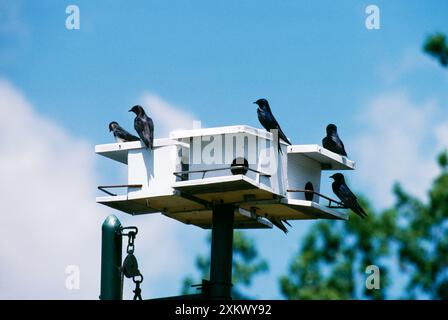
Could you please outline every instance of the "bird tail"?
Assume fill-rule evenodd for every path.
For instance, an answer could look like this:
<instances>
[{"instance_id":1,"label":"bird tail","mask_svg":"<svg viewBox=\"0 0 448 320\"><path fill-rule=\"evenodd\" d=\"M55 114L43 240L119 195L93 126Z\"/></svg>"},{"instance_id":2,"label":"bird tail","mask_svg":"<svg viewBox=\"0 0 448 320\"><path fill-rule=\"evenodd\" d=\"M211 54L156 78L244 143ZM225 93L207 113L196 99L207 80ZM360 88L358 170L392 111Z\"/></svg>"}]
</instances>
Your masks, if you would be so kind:
<instances>
[{"instance_id":1,"label":"bird tail","mask_svg":"<svg viewBox=\"0 0 448 320\"><path fill-rule=\"evenodd\" d=\"M368 215L362 207L357 203L356 204L353 209L354 209L353 211L359 216L363 219L368 216Z\"/></svg>"},{"instance_id":2,"label":"bird tail","mask_svg":"<svg viewBox=\"0 0 448 320\"><path fill-rule=\"evenodd\" d=\"M287 234L289 230L286 227L283 223L284 221L288 226L292 227L291 226L286 220L279 220L272 218L268 218L269 221L274 225L281 230L286 234Z\"/></svg>"},{"instance_id":3,"label":"bird tail","mask_svg":"<svg viewBox=\"0 0 448 320\"><path fill-rule=\"evenodd\" d=\"M279 130L279 138L286 142L288 145L292 145L292 143L290 141L283 132L284 131Z\"/></svg>"}]
</instances>

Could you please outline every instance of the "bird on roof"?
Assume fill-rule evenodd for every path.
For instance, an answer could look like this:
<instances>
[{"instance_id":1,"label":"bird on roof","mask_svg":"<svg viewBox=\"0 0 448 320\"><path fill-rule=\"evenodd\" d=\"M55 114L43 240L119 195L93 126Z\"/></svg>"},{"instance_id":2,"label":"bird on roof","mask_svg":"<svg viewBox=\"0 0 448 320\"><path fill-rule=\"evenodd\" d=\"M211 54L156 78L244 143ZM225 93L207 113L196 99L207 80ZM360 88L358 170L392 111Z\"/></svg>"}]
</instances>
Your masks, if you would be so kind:
<instances>
[{"instance_id":1,"label":"bird on roof","mask_svg":"<svg viewBox=\"0 0 448 320\"><path fill-rule=\"evenodd\" d=\"M153 145L154 133L154 126L153 122L151 118L147 116L142 106L138 105L134 105L128 112L133 112L137 115L134 120L134 127L139 136L147 148L152 149Z\"/></svg>"},{"instance_id":2,"label":"bird on roof","mask_svg":"<svg viewBox=\"0 0 448 320\"><path fill-rule=\"evenodd\" d=\"M322 143L323 147L333 152L343 156L347 156L342 140L339 138L336 125L332 124L329 124L326 128L326 133L327 133L326 137L323 138Z\"/></svg>"},{"instance_id":3,"label":"bird on roof","mask_svg":"<svg viewBox=\"0 0 448 320\"><path fill-rule=\"evenodd\" d=\"M335 180L332 184L333 191L339 199L340 199L344 206L350 209L362 218L366 218L367 214L363 208L359 204L356 197L346 184L344 176L340 173L337 173L329 177Z\"/></svg>"},{"instance_id":4,"label":"bird on roof","mask_svg":"<svg viewBox=\"0 0 448 320\"><path fill-rule=\"evenodd\" d=\"M258 105L257 114L258 114L258 118L263 127L268 131L274 130L274 129L278 130L278 145L280 153L281 151L280 145L279 143L281 139L288 144L291 145L291 143L286 136L282 130L279 124L272 113L268 101L263 98L253 102L253 103Z\"/></svg>"},{"instance_id":5,"label":"bird on roof","mask_svg":"<svg viewBox=\"0 0 448 320\"><path fill-rule=\"evenodd\" d=\"M135 141L139 141L141 140L137 137L131 134L120 126L117 122L113 121L109 123L109 131L112 132L117 142L126 142Z\"/></svg>"}]
</instances>

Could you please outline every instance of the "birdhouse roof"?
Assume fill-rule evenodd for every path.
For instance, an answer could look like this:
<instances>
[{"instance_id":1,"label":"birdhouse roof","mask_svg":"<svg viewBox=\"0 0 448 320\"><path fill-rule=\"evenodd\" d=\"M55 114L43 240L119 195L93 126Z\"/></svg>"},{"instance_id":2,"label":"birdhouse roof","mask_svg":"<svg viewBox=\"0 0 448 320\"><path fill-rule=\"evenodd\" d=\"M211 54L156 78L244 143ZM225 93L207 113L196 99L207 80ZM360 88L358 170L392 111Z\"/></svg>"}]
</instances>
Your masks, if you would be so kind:
<instances>
[{"instance_id":1,"label":"birdhouse roof","mask_svg":"<svg viewBox=\"0 0 448 320\"><path fill-rule=\"evenodd\" d=\"M202 128L187 130L175 130L170 133L170 139L179 139L195 137L204 136L208 136L226 134L244 134L251 135L269 140L273 140L273 134L263 129L260 129L245 125L237 125L233 126L228 126L208 128ZM281 143L287 145L282 140Z\"/></svg>"},{"instance_id":2,"label":"birdhouse roof","mask_svg":"<svg viewBox=\"0 0 448 320\"><path fill-rule=\"evenodd\" d=\"M287 147L287 152L288 156L298 155L302 155L320 163L322 170L355 170L356 163L344 156L342 156L326 149L319 145L315 144L309 144L307 145L292 145Z\"/></svg>"}]
</instances>

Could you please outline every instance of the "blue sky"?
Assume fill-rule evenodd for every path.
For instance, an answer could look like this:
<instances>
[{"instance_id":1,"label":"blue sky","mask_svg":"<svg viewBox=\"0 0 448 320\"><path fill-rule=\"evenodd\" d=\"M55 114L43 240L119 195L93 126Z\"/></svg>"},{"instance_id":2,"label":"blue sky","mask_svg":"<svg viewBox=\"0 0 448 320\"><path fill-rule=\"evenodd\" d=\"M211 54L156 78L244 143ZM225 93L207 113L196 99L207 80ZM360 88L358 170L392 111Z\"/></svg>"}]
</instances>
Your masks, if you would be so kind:
<instances>
[{"instance_id":1,"label":"blue sky","mask_svg":"<svg viewBox=\"0 0 448 320\"><path fill-rule=\"evenodd\" d=\"M448 121L446 114L448 75L438 64L420 52L425 36L437 31L448 32L446 15L448 3L437 1L131 1L0 1L0 76L9 86L9 92L25 97L35 114L61 129L71 139L85 143L88 147L112 141L106 125L113 119L132 129L133 118L127 111L131 105L144 101L161 101L208 127L237 124L259 127L253 101L261 97L267 98L284 130L294 143L320 143L327 123L337 123L349 155L358 162L358 171L348 174L354 190L372 196L378 209L391 204L390 189L393 181L399 180L414 193L422 195L437 171L433 164L436 151L447 145ZM287 271L287 264L297 250L300 237L312 222L295 222L293 230L286 236L275 231L250 231L259 244L262 255L269 260L271 268L269 275L259 277L251 291L261 298L281 298L276 279ZM175 270L177 279L194 270L193 257L206 249L205 232L157 219L157 223L167 223L178 234L168 241L175 248L179 241L192 242L182 270ZM92 160L93 192L97 184L119 180L123 173L114 166L96 157ZM381 29L368 31L364 24L366 17L365 9L370 3L379 6ZM67 30L65 8L71 4L78 5L81 16L81 30ZM155 281L151 293L156 296L178 294L179 280L164 283ZM152 217L132 219L97 205L91 215L98 214L100 220L110 213L115 213L127 223L154 221ZM156 121L156 138L162 136ZM144 105L151 115L152 105ZM10 104L4 99L5 111ZM99 231L99 225L88 227Z\"/></svg>"}]
</instances>

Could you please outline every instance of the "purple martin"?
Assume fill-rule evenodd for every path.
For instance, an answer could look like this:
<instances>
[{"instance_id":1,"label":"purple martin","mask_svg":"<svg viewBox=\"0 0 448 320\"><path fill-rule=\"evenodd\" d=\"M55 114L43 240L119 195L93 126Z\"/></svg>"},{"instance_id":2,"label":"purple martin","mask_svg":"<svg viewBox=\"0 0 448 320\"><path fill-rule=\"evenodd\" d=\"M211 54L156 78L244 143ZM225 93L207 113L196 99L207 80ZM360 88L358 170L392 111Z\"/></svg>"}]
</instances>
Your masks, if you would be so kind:
<instances>
[{"instance_id":1,"label":"purple martin","mask_svg":"<svg viewBox=\"0 0 448 320\"><path fill-rule=\"evenodd\" d=\"M141 140L137 137L131 134L120 126L117 122L114 121L109 124L109 131L112 132L117 142L119 142L140 141Z\"/></svg>"},{"instance_id":2,"label":"purple martin","mask_svg":"<svg viewBox=\"0 0 448 320\"><path fill-rule=\"evenodd\" d=\"M335 180L332 184L333 191L341 201L343 205L351 210L362 218L366 218L367 214L357 201L357 198L348 187L345 182L344 176L340 173L337 173L329 177Z\"/></svg>"},{"instance_id":3,"label":"purple martin","mask_svg":"<svg viewBox=\"0 0 448 320\"><path fill-rule=\"evenodd\" d=\"M347 156L343 143L339 137L337 131L337 127L333 124L329 124L326 128L327 136L322 140L322 144L324 148L343 156Z\"/></svg>"},{"instance_id":4,"label":"purple martin","mask_svg":"<svg viewBox=\"0 0 448 320\"><path fill-rule=\"evenodd\" d=\"M142 106L138 105L134 105L128 112L133 112L137 115L134 120L134 127L139 136L143 142L146 146L148 148L152 149L153 145L154 133L154 126L153 122L151 118L147 116Z\"/></svg>"},{"instance_id":5,"label":"purple martin","mask_svg":"<svg viewBox=\"0 0 448 320\"><path fill-rule=\"evenodd\" d=\"M275 129L278 130L278 144L282 138L287 144L291 145L291 143L286 136L272 113L268 101L265 99L259 99L253 103L258 105L257 114L258 114L258 118L263 127L268 131ZM280 145L278 145L280 153L281 151Z\"/></svg>"}]
</instances>

